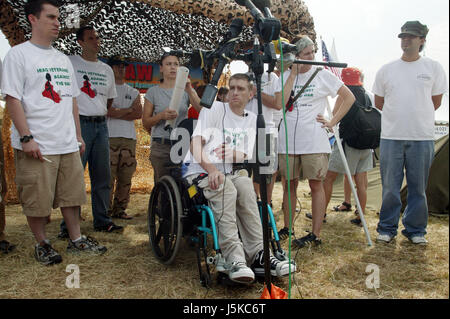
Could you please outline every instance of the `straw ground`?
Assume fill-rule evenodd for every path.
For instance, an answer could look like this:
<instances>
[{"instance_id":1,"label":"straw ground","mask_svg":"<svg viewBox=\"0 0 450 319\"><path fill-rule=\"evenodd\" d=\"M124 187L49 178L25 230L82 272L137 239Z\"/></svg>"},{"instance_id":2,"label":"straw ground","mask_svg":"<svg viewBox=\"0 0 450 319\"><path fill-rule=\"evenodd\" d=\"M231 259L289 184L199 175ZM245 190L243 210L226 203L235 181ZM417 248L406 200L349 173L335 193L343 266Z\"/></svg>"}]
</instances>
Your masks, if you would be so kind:
<instances>
[{"instance_id":1,"label":"straw ground","mask_svg":"<svg viewBox=\"0 0 450 319\"><path fill-rule=\"evenodd\" d=\"M82 233L91 235L109 248L104 256L74 256L66 253L67 242L57 239L58 226L61 219L60 211L56 210L52 213L52 222L47 226L48 236L56 249L63 255L63 263L45 268L37 263L33 256L34 240L27 226L19 205L8 205L6 211L8 239L18 245L15 253L0 256L0 298L172 298L179 299L224 298L260 298L264 284L258 282L248 287L225 287L215 282L210 290L200 286L194 251L184 242L173 264L169 266L161 265L152 254L148 241L146 213L149 194L133 194L128 213L136 217L130 221L117 221L122 225L126 226L123 235L98 233L93 232L90 204L83 206L82 215L86 219L82 224ZM299 268L292 278L291 297L296 299L329 298L371 298L375 299L406 298L449 298L449 232L448 217L442 218L430 217L427 237L430 244L426 247L413 246L400 234L395 243L368 246L363 230L348 221L353 218L353 213L338 213L329 211L322 235L323 245L319 247L310 247L290 251ZM310 211L310 200L306 183L301 183L298 192L303 209L294 222L297 237L303 236L311 226L311 221L305 218L304 213ZM67 276L66 267L70 264L77 264L80 270L80 289L70 289L65 286ZM370 263L379 267L379 289L368 289L365 281L373 273L365 271ZM278 226L282 226L281 200L282 194L281 185L277 183L275 189L274 204ZM374 211L369 211L366 217L371 236L374 242L378 217ZM289 278L274 281L276 285L289 291ZM288 240L282 244L287 251Z\"/></svg>"}]
</instances>

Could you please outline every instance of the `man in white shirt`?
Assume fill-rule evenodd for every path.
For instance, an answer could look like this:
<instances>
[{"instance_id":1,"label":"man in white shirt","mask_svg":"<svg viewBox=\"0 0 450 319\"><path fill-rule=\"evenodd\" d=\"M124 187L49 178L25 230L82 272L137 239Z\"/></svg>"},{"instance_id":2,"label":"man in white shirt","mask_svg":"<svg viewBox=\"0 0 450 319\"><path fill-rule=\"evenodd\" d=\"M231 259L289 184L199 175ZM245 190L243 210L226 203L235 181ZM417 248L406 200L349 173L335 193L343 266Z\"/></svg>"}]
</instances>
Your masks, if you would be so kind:
<instances>
[{"instance_id":1,"label":"man in white shirt","mask_svg":"<svg viewBox=\"0 0 450 319\"><path fill-rule=\"evenodd\" d=\"M5 59L2 80L2 91L6 98L6 106L13 122L11 137L11 143L15 153L16 181L20 201L29 226L37 242L35 246L35 258L45 266L62 262L62 257L51 245L46 235L45 228L52 210L59 207L67 224L69 243L67 248L69 252L87 251L104 254L106 247L100 245L92 238L80 235L79 207L86 202L86 194L83 170L79 155L84 151L84 142L81 135L77 104L75 98L79 93L72 66L68 57L51 47L52 42L58 37L60 22L58 4L52 0L30 0L25 6L25 12L32 29L31 39L10 49Z\"/></svg>"},{"instance_id":2,"label":"man in white shirt","mask_svg":"<svg viewBox=\"0 0 450 319\"><path fill-rule=\"evenodd\" d=\"M107 117L107 122L109 134L111 175L111 185L110 206L109 213L112 218L127 219L133 219L125 211L130 199L131 180L137 166L136 155L136 133L134 120L140 119L142 115L142 102L138 91L125 83L125 72L128 65L125 61L123 57L115 56L108 60L108 64L112 67L115 78L116 90L118 95L114 100L112 105L108 110Z\"/></svg>"},{"instance_id":3,"label":"man in white shirt","mask_svg":"<svg viewBox=\"0 0 450 319\"><path fill-rule=\"evenodd\" d=\"M81 56L69 56L74 69L76 79L81 91L77 98L82 136L86 144L86 150L82 156L83 167L89 166L89 173L91 185L91 199L94 230L106 232L122 231L123 227L114 224L108 215L110 195L110 183L111 177L110 168L108 128L106 122L107 111L111 106L116 95L114 75L111 67L99 60L98 56L100 49L100 38L92 26L86 26L79 29L76 33L77 42L82 48ZM58 237L63 238L67 236L64 224L61 224L61 231Z\"/></svg>"},{"instance_id":4,"label":"man in white shirt","mask_svg":"<svg viewBox=\"0 0 450 319\"><path fill-rule=\"evenodd\" d=\"M441 104L443 94L447 91L447 80L442 66L437 62L420 54L425 44L428 28L418 21L408 21L402 27L399 36L403 53L401 58L385 65L378 71L372 91L375 95L375 104L377 108L383 111L380 150L380 168L382 179L382 206L380 212L380 220L377 228L378 234L377 241L389 243L396 235L402 206L400 193L405 171L408 188L407 206L403 214L402 221L405 228L402 232L413 244L427 244L425 237L428 218L428 210L426 194L429 172L434 156L434 117L435 111Z\"/></svg>"},{"instance_id":5,"label":"man in white shirt","mask_svg":"<svg viewBox=\"0 0 450 319\"><path fill-rule=\"evenodd\" d=\"M218 231L219 245L226 263L218 265L217 270L227 274L232 281L243 283L253 282L255 275L264 276L263 236L260 215L252 182L245 169L233 171L233 163L241 163L251 158L256 138L256 114L245 111L245 106L253 95L252 82L247 74L234 74L229 81L229 103L221 102L215 102L210 109L202 108L192 139L190 151L183 164L188 166L184 176L191 185L203 173L208 175L196 184L201 188L214 214ZM283 276L289 274L289 263L281 261L270 255L271 272L272 276ZM291 264L291 269L295 272L295 264Z\"/></svg>"}]
</instances>

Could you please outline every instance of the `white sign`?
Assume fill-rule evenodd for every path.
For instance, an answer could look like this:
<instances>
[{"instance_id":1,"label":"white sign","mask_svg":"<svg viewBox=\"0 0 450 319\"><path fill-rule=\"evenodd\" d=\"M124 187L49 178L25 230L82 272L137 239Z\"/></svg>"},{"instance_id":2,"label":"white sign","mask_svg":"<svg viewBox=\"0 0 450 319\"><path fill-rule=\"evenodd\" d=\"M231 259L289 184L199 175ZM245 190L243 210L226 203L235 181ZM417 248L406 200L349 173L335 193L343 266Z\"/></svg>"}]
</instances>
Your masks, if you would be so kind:
<instances>
[{"instance_id":1,"label":"white sign","mask_svg":"<svg viewBox=\"0 0 450 319\"><path fill-rule=\"evenodd\" d=\"M449 134L449 129L448 125L435 125L435 138L436 140L444 136Z\"/></svg>"}]
</instances>

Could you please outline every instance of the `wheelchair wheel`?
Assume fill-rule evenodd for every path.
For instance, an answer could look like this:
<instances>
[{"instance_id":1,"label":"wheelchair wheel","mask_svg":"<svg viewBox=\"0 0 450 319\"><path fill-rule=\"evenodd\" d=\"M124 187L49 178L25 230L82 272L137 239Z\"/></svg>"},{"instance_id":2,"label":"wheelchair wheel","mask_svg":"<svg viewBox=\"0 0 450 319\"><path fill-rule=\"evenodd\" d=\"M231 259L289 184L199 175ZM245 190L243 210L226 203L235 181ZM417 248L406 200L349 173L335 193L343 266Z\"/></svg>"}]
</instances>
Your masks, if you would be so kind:
<instances>
[{"instance_id":1,"label":"wheelchair wheel","mask_svg":"<svg viewBox=\"0 0 450 319\"><path fill-rule=\"evenodd\" d=\"M183 210L181 202L181 198L177 184L173 178L169 176L163 176L157 183L152 191L148 208L148 227L150 243L152 249L156 257L164 264L171 264L176 256L182 237L182 227L181 218Z\"/></svg>"}]
</instances>

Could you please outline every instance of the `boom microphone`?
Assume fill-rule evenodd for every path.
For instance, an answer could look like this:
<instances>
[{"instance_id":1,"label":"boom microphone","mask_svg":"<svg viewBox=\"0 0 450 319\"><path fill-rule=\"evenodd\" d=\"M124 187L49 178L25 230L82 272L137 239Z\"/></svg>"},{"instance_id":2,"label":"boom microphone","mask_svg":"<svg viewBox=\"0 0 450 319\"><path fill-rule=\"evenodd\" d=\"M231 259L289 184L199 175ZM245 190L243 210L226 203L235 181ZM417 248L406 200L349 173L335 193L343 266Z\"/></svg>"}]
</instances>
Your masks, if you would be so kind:
<instances>
[{"instance_id":1,"label":"boom microphone","mask_svg":"<svg viewBox=\"0 0 450 319\"><path fill-rule=\"evenodd\" d=\"M181 66L177 69L177 73L174 90L170 101L169 108L174 110L178 112L180 104L188 77L189 73L189 69L185 67ZM166 120L165 129L167 129L170 127L174 128L175 120L177 119L172 119L174 120Z\"/></svg>"},{"instance_id":2,"label":"boom microphone","mask_svg":"<svg viewBox=\"0 0 450 319\"><path fill-rule=\"evenodd\" d=\"M201 106L208 108L212 108L211 107L216 97L218 90L216 86L217 85L224 68L226 64L230 62L230 55L234 53L235 45L238 39L239 34L242 32L243 26L243 19L237 18L232 20L228 31L221 43L218 49L211 54L218 57L218 64L212 79L205 89L203 93L202 97L200 101Z\"/></svg>"},{"instance_id":3,"label":"boom microphone","mask_svg":"<svg viewBox=\"0 0 450 319\"><path fill-rule=\"evenodd\" d=\"M259 34L264 42L269 42L278 39L280 32L281 28L281 24L279 20L273 17L268 7L270 6L270 1L264 0L258 0L258 6L262 7L267 16L265 18L264 16L259 8L250 0L236 0L237 3L246 7L250 12L255 21L254 29L255 29L257 34Z\"/></svg>"}]
</instances>

